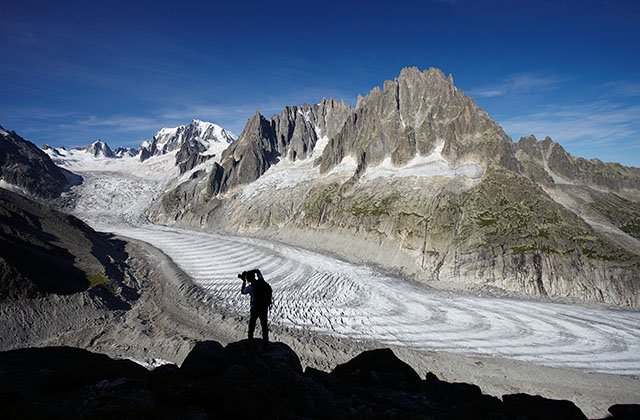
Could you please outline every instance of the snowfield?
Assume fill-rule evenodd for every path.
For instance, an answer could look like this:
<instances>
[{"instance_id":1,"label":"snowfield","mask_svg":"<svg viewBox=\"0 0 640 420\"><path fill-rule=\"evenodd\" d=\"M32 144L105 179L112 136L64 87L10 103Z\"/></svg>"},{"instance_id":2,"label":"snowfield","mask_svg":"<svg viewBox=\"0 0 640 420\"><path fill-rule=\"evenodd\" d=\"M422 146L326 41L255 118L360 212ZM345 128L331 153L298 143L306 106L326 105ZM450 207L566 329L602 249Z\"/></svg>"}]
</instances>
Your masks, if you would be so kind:
<instances>
[{"instance_id":1,"label":"snowfield","mask_svg":"<svg viewBox=\"0 0 640 420\"><path fill-rule=\"evenodd\" d=\"M259 268L273 287L275 303L271 318L274 322L295 328L321 332L355 340L374 339L383 344L472 355L505 357L544 365L640 376L640 312L598 309L544 302L470 296L435 291L383 273L370 267L354 264L292 246L251 238L226 236L152 225L145 221L143 210L168 187L178 179L173 153L152 158L142 163L133 159L97 159L77 153L58 163L83 175L84 183L72 189L73 212L97 229L148 242L164 252L214 300L233 313L248 313L248 299L240 294L241 282L236 275L244 270ZM247 197L269 188L278 188L307 179L314 170L311 159L301 162L282 162L243 190ZM440 165L440 160L435 158L417 165ZM470 166L468 177L476 176L475 169ZM439 172L440 176L451 174Z\"/></svg>"}]
</instances>

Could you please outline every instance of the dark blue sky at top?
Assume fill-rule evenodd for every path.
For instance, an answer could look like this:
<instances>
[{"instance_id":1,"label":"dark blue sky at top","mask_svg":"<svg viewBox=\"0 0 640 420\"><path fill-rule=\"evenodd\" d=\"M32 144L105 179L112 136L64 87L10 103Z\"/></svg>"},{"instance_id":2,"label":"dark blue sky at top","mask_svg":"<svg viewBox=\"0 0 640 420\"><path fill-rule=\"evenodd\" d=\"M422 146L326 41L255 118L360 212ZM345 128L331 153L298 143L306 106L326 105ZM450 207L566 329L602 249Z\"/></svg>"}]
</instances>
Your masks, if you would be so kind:
<instances>
[{"instance_id":1,"label":"dark blue sky at top","mask_svg":"<svg viewBox=\"0 0 640 420\"><path fill-rule=\"evenodd\" d=\"M384 1L341 1L209 2L27 1L0 1L0 124L39 144L80 146L101 137L113 145L135 146L162 127L188 123L193 117L214 122L238 134L257 108L268 117L288 105L316 102L330 96L355 105L356 97L397 76L404 66L437 67L453 75L456 86L477 100L514 140L534 132L540 139L549 134L575 155L640 166L640 2L611 0L553 1L480 0Z\"/></svg>"}]
</instances>

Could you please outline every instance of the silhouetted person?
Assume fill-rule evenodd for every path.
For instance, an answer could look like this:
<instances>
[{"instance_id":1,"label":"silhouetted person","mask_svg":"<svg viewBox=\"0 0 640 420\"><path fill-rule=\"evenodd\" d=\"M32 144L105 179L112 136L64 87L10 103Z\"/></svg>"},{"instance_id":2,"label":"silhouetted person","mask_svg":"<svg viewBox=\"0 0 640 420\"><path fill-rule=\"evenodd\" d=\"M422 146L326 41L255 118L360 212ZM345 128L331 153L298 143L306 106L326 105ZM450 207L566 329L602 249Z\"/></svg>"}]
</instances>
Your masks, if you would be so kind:
<instances>
[{"instance_id":1,"label":"silhouetted person","mask_svg":"<svg viewBox=\"0 0 640 420\"><path fill-rule=\"evenodd\" d=\"M272 303L272 290L270 286L264 279L259 269L244 272L238 276L243 282L241 292L243 294L249 294L251 299L251 305L248 334L248 338L252 340L256 324L256 319L260 319L262 334L264 342L264 349L268 346L269 339L267 322L268 312Z\"/></svg>"}]
</instances>

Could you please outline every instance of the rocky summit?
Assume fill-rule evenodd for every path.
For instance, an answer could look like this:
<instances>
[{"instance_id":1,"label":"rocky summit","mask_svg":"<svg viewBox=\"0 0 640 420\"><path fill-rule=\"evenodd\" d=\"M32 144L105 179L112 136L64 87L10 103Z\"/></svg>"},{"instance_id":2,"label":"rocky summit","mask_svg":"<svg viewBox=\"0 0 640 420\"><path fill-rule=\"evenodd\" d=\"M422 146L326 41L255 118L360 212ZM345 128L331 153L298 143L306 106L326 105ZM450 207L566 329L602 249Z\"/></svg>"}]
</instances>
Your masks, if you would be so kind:
<instances>
[{"instance_id":1,"label":"rocky summit","mask_svg":"<svg viewBox=\"0 0 640 420\"><path fill-rule=\"evenodd\" d=\"M86 148L86 152L94 157L98 157L115 158L116 154L110 148L107 143L101 140L97 140L90 145Z\"/></svg>"},{"instance_id":2,"label":"rocky summit","mask_svg":"<svg viewBox=\"0 0 640 420\"><path fill-rule=\"evenodd\" d=\"M213 148L213 153L206 155L212 157L216 152L220 152L235 140L235 136L218 125L198 120L194 120L189 124L171 128L163 128L154 135L152 139L142 143L140 149L140 160L143 161L151 157L165 154L178 149L176 157L176 164L178 165L186 161L193 156L211 149L212 144L218 146ZM198 165L192 163L190 168L181 168L181 172L184 172L192 167Z\"/></svg>"},{"instance_id":3,"label":"rocky summit","mask_svg":"<svg viewBox=\"0 0 640 420\"><path fill-rule=\"evenodd\" d=\"M407 68L398 77L358 99L355 109L330 99L311 106L289 107L269 119L256 112L236 142L226 149L211 171L194 173L190 179L165 193L147 213L154 222L265 237L336 254L353 261L374 263L422 282L476 290L499 290L522 295L595 302L633 308L640 306L640 169L574 157L549 137L540 141L531 136L514 143L498 124L440 70Z\"/></svg>"},{"instance_id":4,"label":"rocky summit","mask_svg":"<svg viewBox=\"0 0 640 420\"><path fill-rule=\"evenodd\" d=\"M70 347L30 348L0 352L0 399L3 405L3 418L65 419L140 418L173 419L181 418L218 419L252 418L257 419L292 418L362 419L368 418L405 419L586 419L582 411L570 401L550 399L528 394L508 394L499 398L484 394L473 384L441 381L432 373L420 375L388 349L366 351L329 372L308 368L303 371L297 355L286 344L275 342L263 351L260 340L252 341L245 340L224 346L214 341L197 342L180 367L167 363L150 371L129 360L114 360L105 355ZM613 419L630 419L639 414L640 405L614 405L609 410Z\"/></svg>"}]
</instances>

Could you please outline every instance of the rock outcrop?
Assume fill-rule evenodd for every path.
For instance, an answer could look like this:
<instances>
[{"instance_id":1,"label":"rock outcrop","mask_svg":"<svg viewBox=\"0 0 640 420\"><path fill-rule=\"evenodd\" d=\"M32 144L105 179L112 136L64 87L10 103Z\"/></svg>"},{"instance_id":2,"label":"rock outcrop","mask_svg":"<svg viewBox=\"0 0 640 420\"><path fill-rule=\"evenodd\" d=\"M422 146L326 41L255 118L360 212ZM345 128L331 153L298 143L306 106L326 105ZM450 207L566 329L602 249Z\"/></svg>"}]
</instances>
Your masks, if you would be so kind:
<instances>
[{"instance_id":1,"label":"rock outcrop","mask_svg":"<svg viewBox=\"0 0 640 420\"><path fill-rule=\"evenodd\" d=\"M208 193L214 196L237 186L247 184L257 179L282 158L286 158L292 161L303 160L311 156L319 139L324 136L329 138L339 131L351 112L351 108L343 103L326 99L318 104L287 107L279 114L268 120L257 111L249 120L237 141L223 152L220 164L216 165L210 176Z\"/></svg>"},{"instance_id":2,"label":"rock outcrop","mask_svg":"<svg viewBox=\"0 0 640 420\"><path fill-rule=\"evenodd\" d=\"M359 98L357 106L346 125L332 138L322 156L321 172L326 172L337 165L348 155L355 157L361 170L380 164L386 158L390 158L393 165L401 166L407 163L417 155L428 156L442 143L442 154L452 166L472 160L486 164L497 163L514 170L516 165L512 152L512 142L499 126L493 122L487 113L477 107L474 101L456 88L451 77L447 77L439 70L434 68L421 72L416 68L405 68L397 79L385 82L383 89L375 88L364 98Z\"/></svg>"},{"instance_id":3,"label":"rock outcrop","mask_svg":"<svg viewBox=\"0 0 640 420\"><path fill-rule=\"evenodd\" d=\"M297 355L284 343L273 343L263 352L261 343L245 340L225 346L213 341L197 343L182 365L164 365L150 371L127 360L114 360L104 355L69 347L55 347L12 350L0 353L0 393L5 418L157 418L162 419L187 418L339 418L343 419L386 418L455 419L459 418L524 419L587 419L571 401L556 400L525 394L505 394L501 399L485 394L474 384L445 382L428 372L424 379L387 349L368 351L329 372L308 368L303 371ZM628 404L611 406L612 419L634 418L640 411L640 405Z\"/></svg>"},{"instance_id":4,"label":"rock outcrop","mask_svg":"<svg viewBox=\"0 0 640 420\"><path fill-rule=\"evenodd\" d=\"M70 172L56 166L49 156L32 143L26 140L14 132L8 132L0 127L0 181L7 183L6 187L12 187L18 191L36 198L51 199L58 196L71 185L80 182L80 178Z\"/></svg>"}]
</instances>

